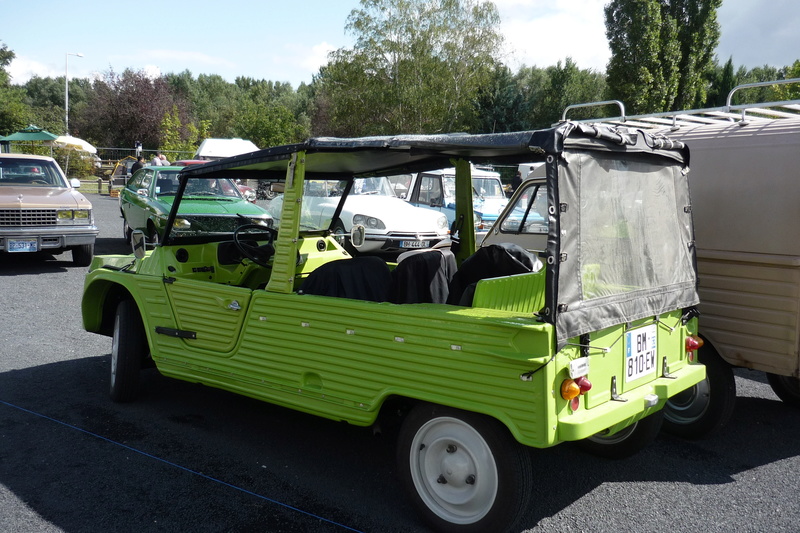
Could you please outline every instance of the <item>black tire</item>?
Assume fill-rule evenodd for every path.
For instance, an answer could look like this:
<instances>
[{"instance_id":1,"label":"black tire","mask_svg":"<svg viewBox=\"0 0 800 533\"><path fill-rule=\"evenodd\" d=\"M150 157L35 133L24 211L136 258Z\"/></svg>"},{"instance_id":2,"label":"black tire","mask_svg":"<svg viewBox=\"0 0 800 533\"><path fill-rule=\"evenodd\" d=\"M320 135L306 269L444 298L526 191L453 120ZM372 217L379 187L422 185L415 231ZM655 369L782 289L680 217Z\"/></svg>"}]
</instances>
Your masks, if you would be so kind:
<instances>
[{"instance_id":1,"label":"black tire","mask_svg":"<svg viewBox=\"0 0 800 533\"><path fill-rule=\"evenodd\" d=\"M131 244L131 240L132 230L128 223L127 224L127 220L123 219L123 236L127 244Z\"/></svg>"},{"instance_id":2,"label":"black tire","mask_svg":"<svg viewBox=\"0 0 800 533\"><path fill-rule=\"evenodd\" d=\"M348 237L334 237L337 241L350 255L355 257L358 253L356 248L352 245ZM332 230L334 234L344 234L348 233L343 224L341 220L337 220L335 224L333 225Z\"/></svg>"},{"instance_id":3,"label":"black tire","mask_svg":"<svg viewBox=\"0 0 800 533\"><path fill-rule=\"evenodd\" d=\"M76 266L88 266L91 264L94 254L94 244L87 244L83 245L74 246L71 251L73 263Z\"/></svg>"},{"instance_id":4,"label":"black tire","mask_svg":"<svg viewBox=\"0 0 800 533\"><path fill-rule=\"evenodd\" d=\"M421 404L414 408L404 421L400 431L397 455L399 477L425 521L437 530L448 532L497 532L509 530L520 520L529 504L532 492L533 474L530 450L516 442L505 426L491 418L478 414L431 404Z\"/></svg>"},{"instance_id":5,"label":"black tire","mask_svg":"<svg viewBox=\"0 0 800 533\"><path fill-rule=\"evenodd\" d=\"M793 407L800 408L800 381L796 377L779 375L771 373L766 373L768 382L775 394L785 403Z\"/></svg>"},{"instance_id":6,"label":"black tire","mask_svg":"<svg viewBox=\"0 0 800 533\"><path fill-rule=\"evenodd\" d=\"M623 459L634 455L647 446L654 440L660 431L663 419L663 411L658 411L611 435L607 435L602 432L583 440L577 442L578 446L586 452L596 456L611 459Z\"/></svg>"},{"instance_id":7,"label":"black tire","mask_svg":"<svg viewBox=\"0 0 800 533\"><path fill-rule=\"evenodd\" d=\"M707 344L698 351L699 361L706 366L706 379L669 399L664 408L664 428L665 432L687 439L696 439L709 436L719 431L730 419L734 410L736 398L736 386L732 366L722 359L714 348Z\"/></svg>"},{"instance_id":8,"label":"black tire","mask_svg":"<svg viewBox=\"0 0 800 533\"><path fill-rule=\"evenodd\" d=\"M142 364L148 352L147 342L142 320L136 303L132 300L124 300L118 304L114 324L110 371L110 395L112 400L116 402L128 402L134 400L138 394L139 384L139 376Z\"/></svg>"},{"instance_id":9,"label":"black tire","mask_svg":"<svg viewBox=\"0 0 800 533\"><path fill-rule=\"evenodd\" d=\"M154 224L150 223L148 225L148 232L147 234L148 242L153 245L157 245L160 241L160 237L158 232L156 229Z\"/></svg>"}]
</instances>

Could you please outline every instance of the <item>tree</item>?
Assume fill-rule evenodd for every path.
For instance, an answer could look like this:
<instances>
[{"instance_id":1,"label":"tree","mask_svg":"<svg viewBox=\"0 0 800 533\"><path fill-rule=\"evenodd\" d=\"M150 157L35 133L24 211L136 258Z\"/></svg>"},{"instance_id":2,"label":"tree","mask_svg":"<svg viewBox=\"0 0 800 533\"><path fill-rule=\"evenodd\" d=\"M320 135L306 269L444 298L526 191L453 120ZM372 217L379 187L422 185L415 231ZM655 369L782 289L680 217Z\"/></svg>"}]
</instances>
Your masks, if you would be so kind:
<instances>
[{"instance_id":1,"label":"tree","mask_svg":"<svg viewBox=\"0 0 800 533\"><path fill-rule=\"evenodd\" d=\"M713 54L719 40L720 31L715 12L723 0L612 0L605 8L606 31L612 54L607 71L610 97L623 101L632 114L686 109L703 105L706 99L709 70L713 68Z\"/></svg>"},{"instance_id":2,"label":"tree","mask_svg":"<svg viewBox=\"0 0 800 533\"><path fill-rule=\"evenodd\" d=\"M102 79L95 82L84 112L71 121L77 132L103 146L134 146L135 141L140 141L146 149L159 149L161 144L161 126L165 116L177 107L182 124L188 123L187 104L183 99L173 95L164 77L150 78L145 72L127 69L120 75L110 71Z\"/></svg>"},{"instance_id":3,"label":"tree","mask_svg":"<svg viewBox=\"0 0 800 533\"><path fill-rule=\"evenodd\" d=\"M24 102L25 93L23 89L11 85L10 81L10 77L6 69L15 57L15 53L8 49L6 45L0 42L0 135L7 135L25 127L30 117L29 111Z\"/></svg>"},{"instance_id":4,"label":"tree","mask_svg":"<svg viewBox=\"0 0 800 533\"><path fill-rule=\"evenodd\" d=\"M346 29L356 37L355 48L335 50L315 80L318 113L324 110L329 134L352 135L448 131L474 128L477 124L474 105L480 87L489 80L502 39L497 29L499 16L492 2L476 0L361 0L361 7L349 13Z\"/></svg>"}]
</instances>

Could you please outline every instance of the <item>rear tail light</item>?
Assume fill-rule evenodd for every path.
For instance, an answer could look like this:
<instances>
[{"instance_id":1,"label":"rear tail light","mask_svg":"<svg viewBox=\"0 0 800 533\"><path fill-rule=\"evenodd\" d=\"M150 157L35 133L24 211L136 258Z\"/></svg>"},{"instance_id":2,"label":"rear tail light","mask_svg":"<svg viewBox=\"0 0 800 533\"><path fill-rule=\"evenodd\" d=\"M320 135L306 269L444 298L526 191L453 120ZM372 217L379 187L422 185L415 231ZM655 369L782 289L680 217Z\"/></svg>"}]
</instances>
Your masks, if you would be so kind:
<instances>
[{"instance_id":1,"label":"rear tail light","mask_svg":"<svg viewBox=\"0 0 800 533\"><path fill-rule=\"evenodd\" d=\"M561 394L562 398L568 401L571 409L575 411L580 407L580 396L584 394L590 390L592 386L591 382L584 376L573 379L567 379L562 382L561 387Z\"/></svg>"},{"instance_id":2,"label":"rear tail light","mask_svg":"<svg viewBox=\"0 0 800 533\"><path fill-rule=\"evenodd\" d=\"M686 337L686 349L687 357L689 361L695 361L695 352L703 346L704 342L702 338L696 335L690 335Z\"/></svg>"}]
</instances>

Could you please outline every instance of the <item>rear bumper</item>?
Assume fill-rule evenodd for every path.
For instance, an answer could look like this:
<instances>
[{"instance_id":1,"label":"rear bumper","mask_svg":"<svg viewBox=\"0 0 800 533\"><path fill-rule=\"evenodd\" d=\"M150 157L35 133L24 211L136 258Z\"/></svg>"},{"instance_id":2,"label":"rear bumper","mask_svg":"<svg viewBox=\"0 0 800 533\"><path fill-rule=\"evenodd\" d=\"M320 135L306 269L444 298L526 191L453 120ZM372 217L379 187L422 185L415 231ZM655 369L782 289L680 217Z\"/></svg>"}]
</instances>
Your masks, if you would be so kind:
<instances>
[{"instance_id":1,"label":"rear bumper","mask_svg":"<svg viewBox=\"0 0 800 533\"><path fill-rule=\"evenodd\" d=\"M671 378L660 377L649 383L621 395L620 400L610 400L591 409L582 408L573 413L567 408L566 413L559 416L557 441L571 441L584 439L606 429L616 426L623 427L661 409L669 398L703 380L706 374L704 365L698 364L691 364L673 373Z\"/></svg>"}]
</instances>

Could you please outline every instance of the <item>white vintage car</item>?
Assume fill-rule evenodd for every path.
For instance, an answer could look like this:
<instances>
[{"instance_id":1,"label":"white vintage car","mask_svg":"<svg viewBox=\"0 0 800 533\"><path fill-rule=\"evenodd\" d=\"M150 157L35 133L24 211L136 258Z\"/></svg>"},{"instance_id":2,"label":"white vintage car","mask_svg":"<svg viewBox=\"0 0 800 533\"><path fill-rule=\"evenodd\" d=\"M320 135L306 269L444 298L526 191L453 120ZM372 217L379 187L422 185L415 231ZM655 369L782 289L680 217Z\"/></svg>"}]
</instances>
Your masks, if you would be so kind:
<instances>
[{"instance_id":1,"label":"white vintage car","mask_svg":"<svg viewBox=\"0 0 800 533\"><path fill-rule=\"evenodd\" d=\"M414 206L395 196L387 177L356 178L347 199L332 228L349 250L354 250L347 241L354 225L365 226L365 243L357 249L359 254L387 252L395 252L413 249L429 248L449 238L449 224L446 216L438 212ZM331 187L330 182L309 180L306 184L303 214L314 213L313 220L308 220L309 226L322 227L325 222L322 218L333 219L343 188ZM278 195L270 204L270 212L280 214L284 195ZM341 187L347 182L342 181Z\"/></svg>"}]
</instances>

